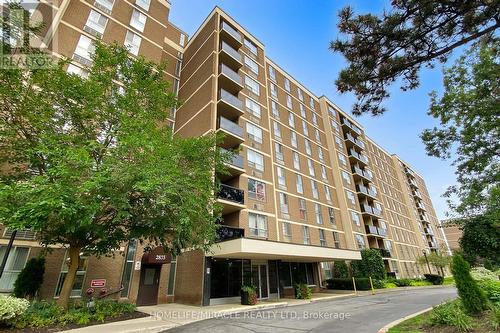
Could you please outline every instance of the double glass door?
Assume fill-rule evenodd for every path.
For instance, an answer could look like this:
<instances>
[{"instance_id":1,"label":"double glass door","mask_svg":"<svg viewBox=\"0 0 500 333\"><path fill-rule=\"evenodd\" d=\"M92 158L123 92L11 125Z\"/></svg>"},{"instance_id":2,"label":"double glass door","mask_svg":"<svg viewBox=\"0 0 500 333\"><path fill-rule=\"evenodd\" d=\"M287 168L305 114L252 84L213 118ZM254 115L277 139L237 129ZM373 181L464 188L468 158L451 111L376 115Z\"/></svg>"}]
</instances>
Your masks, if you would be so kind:
<instances>
[{"instance_id":1,"label":"double glass door","mask_svg":"<svg viewBox=\"0 0 500 333\"><path fill-rule=\"evenodd\" d=\"M257 289L257 295L259 299L264 299L269 297L268 278L268 268L267 263L263 264L256 263L252 263L251 267L252 277L252 283Z\"/></svg>"}]
</instances>

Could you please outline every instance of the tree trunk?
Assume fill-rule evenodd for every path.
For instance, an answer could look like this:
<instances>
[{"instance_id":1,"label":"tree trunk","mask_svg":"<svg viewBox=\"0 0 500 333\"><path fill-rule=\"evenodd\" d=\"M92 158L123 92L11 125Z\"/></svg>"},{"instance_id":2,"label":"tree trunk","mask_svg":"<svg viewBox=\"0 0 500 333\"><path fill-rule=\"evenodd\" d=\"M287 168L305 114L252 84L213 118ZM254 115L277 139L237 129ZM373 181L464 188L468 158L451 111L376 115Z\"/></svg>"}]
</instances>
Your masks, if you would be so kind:
<instances>
[{"instance_id":1,"label":"tree trunk","mask_svg":"<svg viewBox=\"0 0 500 333\"><path fill-rule=\"evenodd\" d=\"M64 281L58 301L57 300L58 305L62 307L67 310L68 309L69 301L75 280L79 264L80 254L80 247L75 247L70 245L68 252L69 260L68 267L68 271L65 277Z\"/></svg>"}]
</instances>

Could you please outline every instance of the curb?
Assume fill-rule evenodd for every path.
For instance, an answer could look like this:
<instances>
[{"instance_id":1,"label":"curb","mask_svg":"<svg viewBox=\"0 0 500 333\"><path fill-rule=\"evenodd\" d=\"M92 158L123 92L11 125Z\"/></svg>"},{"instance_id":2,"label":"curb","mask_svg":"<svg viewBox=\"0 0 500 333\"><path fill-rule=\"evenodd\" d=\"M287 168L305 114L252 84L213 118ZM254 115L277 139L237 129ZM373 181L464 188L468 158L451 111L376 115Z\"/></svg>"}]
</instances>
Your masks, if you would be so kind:
<instances>
[{"instance_id":1,"label":"curb","mask_svg":"<svg viewBox=\"0 0 500 333\"><path fill-rule=\"evenodd\" d=\"M412 318L432 310L433 308L434 307L430 307L415 313L411 314L399 319L392 322L386 325L379 330L378 333L387 333L389 329L395 326L404 321Z\"/></svg>"}]
</instances>

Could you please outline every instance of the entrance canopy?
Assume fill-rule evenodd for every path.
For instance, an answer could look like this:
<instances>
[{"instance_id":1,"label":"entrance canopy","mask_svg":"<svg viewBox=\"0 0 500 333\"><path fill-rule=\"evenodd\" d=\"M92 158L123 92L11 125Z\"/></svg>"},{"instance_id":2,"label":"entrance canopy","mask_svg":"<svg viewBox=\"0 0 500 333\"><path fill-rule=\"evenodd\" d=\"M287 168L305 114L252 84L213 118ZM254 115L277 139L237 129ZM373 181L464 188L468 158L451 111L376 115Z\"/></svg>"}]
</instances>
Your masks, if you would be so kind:
<instances>
[{"instance_id":1,"label":"entrance canopy","mask_svg":"<svg viewBox=\"0 0 500 333\"><path fill-rule=\"evenodd\" d=\"M152 250L143 254L141 261L144 264L158 264L158 265L170 263L172 259L172 255L169 253L165 253L164 248L161 246L157 246Z\"/></svg>"},{"instance_id":2,"label":"entrance canopy","mask_svg":"<svg viewBox=\"0 0 500 333\"><path fill-rule=\"evenodd\" d=\"M236 258L275 260L279 259L283 260L307 262L332 261L335 260L361 260L361 255L359 251L349 250L307 245L295 244L255 239L245 238L239 238L214 244L205 256L212 256L216 258Z\"/></svg>"}]
</instances>

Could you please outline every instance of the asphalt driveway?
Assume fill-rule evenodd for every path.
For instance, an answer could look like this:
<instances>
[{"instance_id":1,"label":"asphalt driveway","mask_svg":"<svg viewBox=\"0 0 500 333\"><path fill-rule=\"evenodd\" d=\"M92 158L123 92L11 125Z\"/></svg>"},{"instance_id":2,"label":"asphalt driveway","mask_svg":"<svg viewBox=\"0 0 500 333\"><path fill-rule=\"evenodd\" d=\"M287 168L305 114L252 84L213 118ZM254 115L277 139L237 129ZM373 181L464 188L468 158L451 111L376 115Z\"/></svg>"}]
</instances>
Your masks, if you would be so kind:
<instances>
[{"instance_id":1,"label":"asphalt driveway","mask_svg":"<svg viewBox=\"0 0 500 333\"><path fill-rule=\"evenodd\" d=\"M305 305L235 314L220 318L205 320L167 330L168 333L187 332L226 332L230 333L257 332L275 333L290 332L323 332L356 333L375 333L386 324L405 316L425 309L456 297L457 293L455 287L443 287L400 291L353 298L348 298L312 303Z\"/></svg>"}]
</instances>

